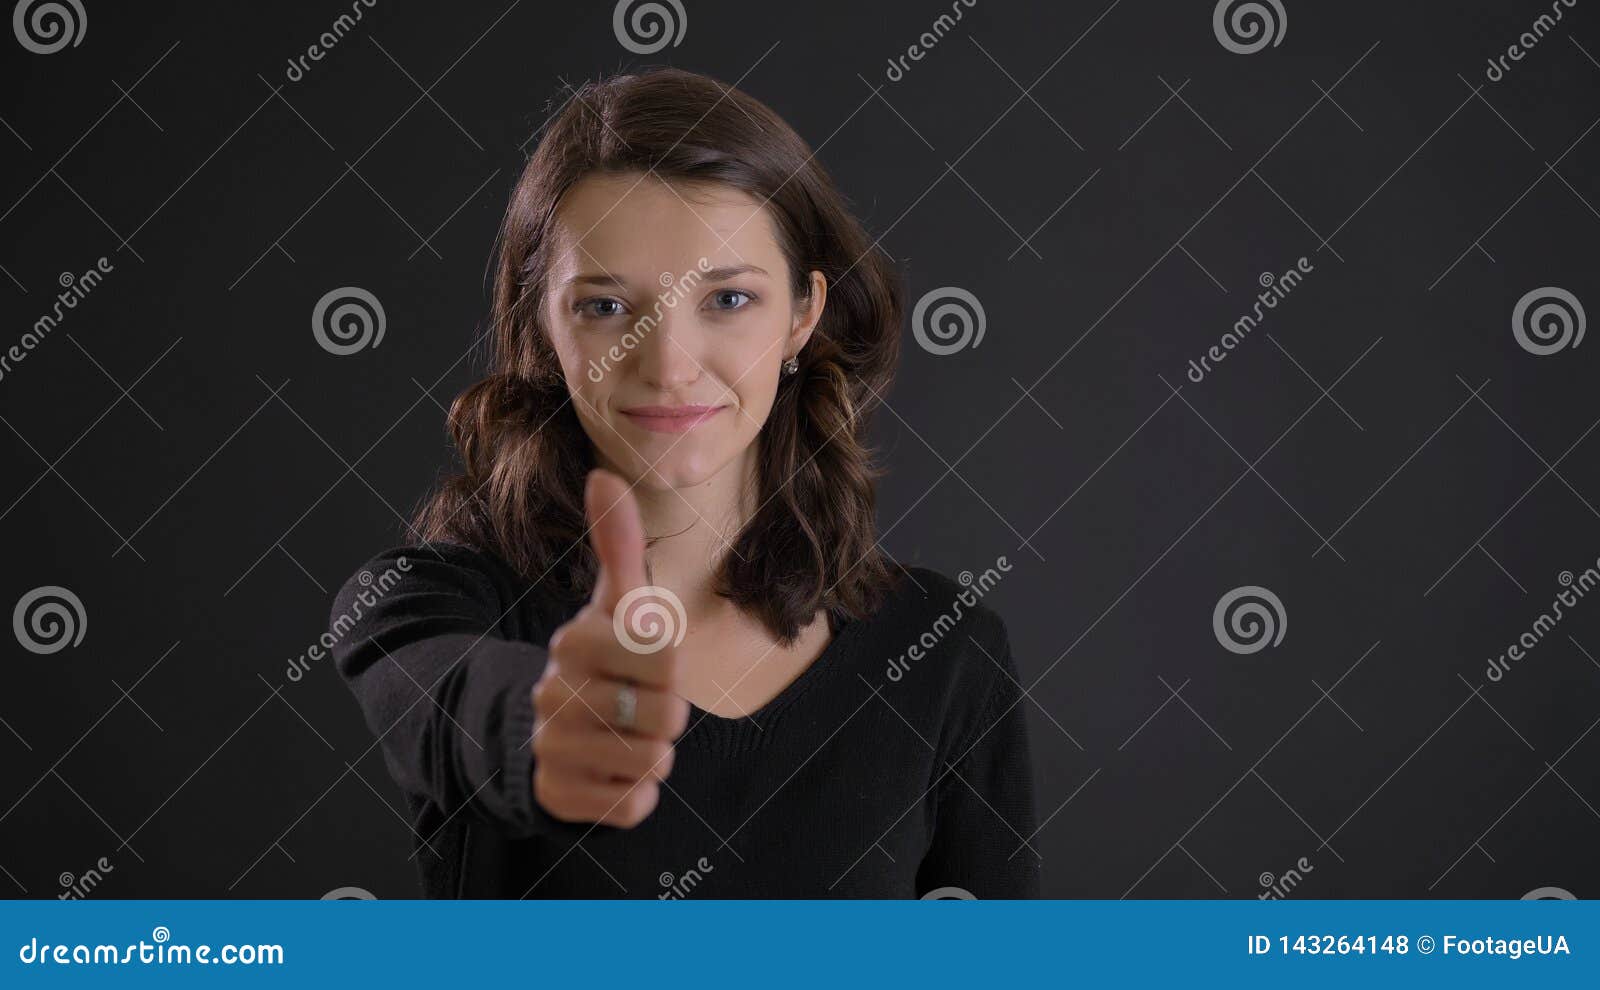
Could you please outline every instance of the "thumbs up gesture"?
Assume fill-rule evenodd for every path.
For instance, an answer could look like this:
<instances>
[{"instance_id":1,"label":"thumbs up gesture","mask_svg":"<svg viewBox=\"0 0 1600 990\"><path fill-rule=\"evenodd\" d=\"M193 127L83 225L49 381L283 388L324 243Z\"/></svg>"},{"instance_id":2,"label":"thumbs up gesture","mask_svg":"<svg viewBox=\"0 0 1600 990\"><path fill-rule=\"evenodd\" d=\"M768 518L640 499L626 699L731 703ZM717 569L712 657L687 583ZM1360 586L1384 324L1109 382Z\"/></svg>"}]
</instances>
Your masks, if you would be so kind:
<instances>
[{"instance_id":1,"label":"thumbs up gesture","mask_svg":"<svg viewBox=\"0 0 1600 990\"><path fill-rule=\"evenodd\" d=\"M584 501L592 542L601 566L591 600L550 638L546 668L532 695L536 718L532 740L534 797L552 816L564 821L601 823L630 829L645 819L659 802L659 782L669 774L674 758L673 741L687 728L689 703L677 693L677 644L683 637L686 619L682 604L669 590L647 585L644 530L634 494L618 476L597 469L589 475Z\"/></svg>"}]
</instances>

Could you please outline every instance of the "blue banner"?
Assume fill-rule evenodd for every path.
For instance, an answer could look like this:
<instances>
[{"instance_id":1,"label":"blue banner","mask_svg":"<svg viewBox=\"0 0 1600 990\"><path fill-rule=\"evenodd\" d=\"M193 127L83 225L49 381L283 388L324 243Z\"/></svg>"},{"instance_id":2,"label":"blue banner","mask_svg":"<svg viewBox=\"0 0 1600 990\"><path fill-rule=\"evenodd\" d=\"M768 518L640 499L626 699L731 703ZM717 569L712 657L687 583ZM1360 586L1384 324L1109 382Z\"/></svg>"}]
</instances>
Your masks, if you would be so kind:
<instances>
[{"instance_id":1,"label":"blue banner","mask_svg":"<svg viewBox=\"0 0 1600 990\"><path fill-rule=\"evenodd\" d=\"M1585 901L1227 901L609 902L459 902L333 900L325 901L0 901L0 987L162 985L260 986L341 983L459 986L478 977L546 987L559 980L655 987L715 983L761 986L867 985L989 986L1010 979L1048 980L1050 985L1184 985L1197 978L1240 986L1406 986L1499 987L1594 979L1600 971L1600 907Z\"/></svg>"}]
</instances>

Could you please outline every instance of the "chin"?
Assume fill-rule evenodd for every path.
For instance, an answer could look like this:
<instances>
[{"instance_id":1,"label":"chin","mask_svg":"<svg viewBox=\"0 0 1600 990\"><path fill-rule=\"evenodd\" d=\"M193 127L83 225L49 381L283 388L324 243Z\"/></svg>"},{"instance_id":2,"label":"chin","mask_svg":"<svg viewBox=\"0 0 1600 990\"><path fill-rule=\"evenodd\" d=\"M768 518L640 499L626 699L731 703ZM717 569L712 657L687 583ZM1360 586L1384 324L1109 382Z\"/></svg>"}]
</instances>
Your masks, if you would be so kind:
<instances>
[{"instance_id":1,"label":"chin","mask_svg":"<svg viewBox=\"0 0 1600 990\"><path fill-rule=\"evenodd\" d=\"M638 486L648 491L679 490L701 485L715 477L731 458L712 457L698 451L688 451L681 448L672 451L651 468L650 450L641 449L644 460L631 453L628 459L634 466Z\"/></svg>"}]
</instances>

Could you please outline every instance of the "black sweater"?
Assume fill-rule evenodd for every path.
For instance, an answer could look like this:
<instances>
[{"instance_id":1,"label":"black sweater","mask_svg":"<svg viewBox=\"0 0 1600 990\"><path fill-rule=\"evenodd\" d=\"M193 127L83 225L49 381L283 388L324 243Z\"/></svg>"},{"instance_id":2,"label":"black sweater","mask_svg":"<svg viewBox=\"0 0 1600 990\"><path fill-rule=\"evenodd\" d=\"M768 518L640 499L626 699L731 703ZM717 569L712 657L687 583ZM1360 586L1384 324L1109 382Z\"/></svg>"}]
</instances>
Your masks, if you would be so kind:
<instances>
[{"instance_id":1,"label":"black sweater","mask_svg":"<svg viewBox=\"0 0 1600 990\"><path fill-rule=\"evenodd\" d=\"M373 559L341 589L333 608L334 658L380 742L388 768L410 804L423 892L427 897L564 898L657 897L913 898L953 887L980 898L1038 897L1040 861L1034 850L1035 811L1023 699L1003 622L969 589L927 569L911 568L875 615L841 624L824 652L774 699L746 717L726 719L694 706L656 810L634 829L558 821L532 797L532 689L544 665L549 634L581 605L532 586L493 555L454 545L393 549Z\"/></svg>"}]
</instances>

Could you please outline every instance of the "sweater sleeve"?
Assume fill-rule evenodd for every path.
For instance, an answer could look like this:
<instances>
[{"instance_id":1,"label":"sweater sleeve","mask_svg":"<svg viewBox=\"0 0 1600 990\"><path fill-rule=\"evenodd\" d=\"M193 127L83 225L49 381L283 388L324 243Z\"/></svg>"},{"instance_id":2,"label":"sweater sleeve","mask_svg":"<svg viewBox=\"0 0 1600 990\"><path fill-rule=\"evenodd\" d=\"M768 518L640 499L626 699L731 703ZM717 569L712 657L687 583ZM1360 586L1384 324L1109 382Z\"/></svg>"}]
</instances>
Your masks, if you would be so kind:
<instances>
[{"instance_id":1,"label":"sweater sleeve","mask_svg":"<svg viewBox=\"0 0 1600 990\"><path fill-rule=\"evenodd\" d=\"M394 549L371 560L340 589L331 612L332 657L380 744L390 774L403 790L432 802L446 815L489 824L512 837L569 831L572 825L553 818L538 805L532 795L533 688L545 665L546 651L535 644L503 638L500 631L503 612L514 605L503 598L483 556L464 547Z\"/></svg>"},{"instance_id":2,"label":"sweater sleeve","mask_svg":"<svg viewBox=\"0 0 1600 990\"><path fill-rule=\"evenodd\" d=\"M990 658L975 650L976 659L993 673L986 698L968 734L946 758L937 788L933 839L917 873L917 891L924 896L941 888L955 887L982 899L1020 899L1040 897L1041 863L1037 847L1032 771L1023 696L1008 641L1001 625L1000 648Z\"/></svg>"}]
</instances>

